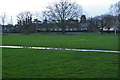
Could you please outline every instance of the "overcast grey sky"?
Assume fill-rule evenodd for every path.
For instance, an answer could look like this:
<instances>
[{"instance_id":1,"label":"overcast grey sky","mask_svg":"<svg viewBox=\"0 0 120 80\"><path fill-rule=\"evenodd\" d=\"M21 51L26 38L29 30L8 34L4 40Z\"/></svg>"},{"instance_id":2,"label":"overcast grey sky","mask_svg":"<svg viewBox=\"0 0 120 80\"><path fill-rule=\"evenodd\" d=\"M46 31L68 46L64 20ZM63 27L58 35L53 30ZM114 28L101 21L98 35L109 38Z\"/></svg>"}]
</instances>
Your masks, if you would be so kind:
<instances>
[{"instance_id":1,"label":"overcast grey sky","mask_svg":"<svg viewBox=\"0 0 120 80\"><path fill-rule=\"evenodd\" d=\"M45 10L45 7L52 2L56 1L58 0L0 0L0 15L5 12L8 17L6 18L9 19L8 22L9 24L10 16L14 17L13 18L13 22L16 23L16 15L21 12L24 11L30 11L34 13L35 12L40 11L38 12ZM120 0L72 0L70 1L74 1L81 5L83 9L87 15L87 16L92 17L99 15L108 13L109 12L109 8L111 4L114 4L118 2Z\"/></svg>"}]
</instances>

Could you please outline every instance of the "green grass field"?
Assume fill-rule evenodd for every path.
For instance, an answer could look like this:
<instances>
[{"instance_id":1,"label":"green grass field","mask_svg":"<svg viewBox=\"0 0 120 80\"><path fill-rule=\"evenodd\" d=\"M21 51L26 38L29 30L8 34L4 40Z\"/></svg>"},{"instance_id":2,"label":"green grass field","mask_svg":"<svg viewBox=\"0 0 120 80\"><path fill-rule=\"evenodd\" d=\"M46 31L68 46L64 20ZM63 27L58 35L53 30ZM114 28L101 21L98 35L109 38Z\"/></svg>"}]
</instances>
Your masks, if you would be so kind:
<instances>
[{"instance_id":1,"label":"green grass field","mask_svg":"<svg viewBox=\"0 0 120 80\"><path fill-rule=\"evenodd\" d=\"M17 49L3 48L3 78L118 78L118 57L120 54L114 53L94 52L80 52L76 51L52 50L44 50L24 49ZM36 34L26 35L5 35L2 37L3 41L2 44L5 45L12 45L31 46L50 47L70 48L74 48L83 49L81 48L87 49L116 50L118 50L118 36L114 34L106 34L102 35L97 33L79 33L75 34L68 34L64 35L56 34L40 34L34 35Z\"/></svg>"},{"instance_id":2,"label":"green grass field","mask_svg":"<svg viewBox=\"0 0 120 80\"><path fill-rule=\"evenodd\" d=\"M118 50L118 35L112 34L106 34L102 35L98 33L99 34L93 33L78 33L76 34L69 34L65 35L55 34L41 34L33 35L35 34L31 35L7 35L3 36L3 39L2 44L5 45L16 45L21 46L19 45L24 46L32 46L47 47L51 47L66 48L71 48L86 49L99 49L104 50L102 49L109 50Z\"/></svg>"}]
</instances>

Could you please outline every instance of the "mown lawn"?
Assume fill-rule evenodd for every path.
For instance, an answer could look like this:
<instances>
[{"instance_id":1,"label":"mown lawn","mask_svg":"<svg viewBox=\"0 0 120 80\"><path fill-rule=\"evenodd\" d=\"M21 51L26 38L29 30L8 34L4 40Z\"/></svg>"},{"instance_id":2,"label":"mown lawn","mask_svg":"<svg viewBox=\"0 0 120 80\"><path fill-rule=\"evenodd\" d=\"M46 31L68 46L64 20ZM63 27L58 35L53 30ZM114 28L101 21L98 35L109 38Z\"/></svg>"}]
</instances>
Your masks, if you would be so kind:
<instances>
[{"instance_id":1,"label":"mown lawn","mask_svg":"<svg viewBox=\"0 0 120 80\"><path fill-rule=\"evenodd\" d=\"M24 49L15 49L3 48L2 52L3 66L3 78L117 78L118 72L118 57L120 54L115 53L93 52L84 52L56 50L44 50ZM106 34L102 35L99 33L73 33L71 34L67 34L63 35L59 34L36 34L24 35L20 34L8 35L3 35L2 38L2 45L21 46L32 46L47 47L51 47L56 48L54 47L63 48L70 48L87 49L116 50L118 50L118 35L112 34Z\"/></svg>"},{"instance_id":2,"label":"mown lawn","mask_svg":"<svg viewBox=\"0 0 120 80\"><path fill-rule=\"evenodd\" d=\"M120 55L120 54L115 53L111 53L93 52L86 52L68 51L50 50L43 50L25 49L13 49L3 48L3 78L118 78L118 55Z\"/></svg>"},{"instance_id":3,"label":"mown lawn","mask_svg":"<svg viewBox=\"0 0 120 80\"><path fill-rule=\"evenodd\" d=\"M11 45L26 46L32 46L47 47L51 47L66 48L71 48L86 49L99 49L104 50L102 49L109 50L118 50L118 35L114 34L106 34L102 35L99 33L76 33L72 34L74 33L70 34L63 35L57 34L38 34L24 35L20 34L22 35L6 35L2 36L2 42L3 40L2 44L5 45Z\"/></svg>"}]
</instances>

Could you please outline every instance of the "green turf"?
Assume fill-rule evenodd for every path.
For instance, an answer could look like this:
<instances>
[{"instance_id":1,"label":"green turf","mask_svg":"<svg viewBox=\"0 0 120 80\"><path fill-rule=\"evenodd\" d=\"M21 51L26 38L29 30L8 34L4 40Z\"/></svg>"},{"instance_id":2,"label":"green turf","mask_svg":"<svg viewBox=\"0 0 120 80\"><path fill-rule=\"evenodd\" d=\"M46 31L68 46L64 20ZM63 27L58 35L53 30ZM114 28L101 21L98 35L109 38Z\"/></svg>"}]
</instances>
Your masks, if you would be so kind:
<instances>
[{"instance_id":1,"label":"green turf","mask_svg":"<svg viewBox=\"0 0 120 80\"><path fill-rule=\"evenodd\" d=\"M68 51L50 50L43 50L25 49L11 49L3 48L3 78L117 78L118 66L118 55L120 55L120 54L115 53L111 53L93 52L86 52Z\"/></svg>"},{"instance_id":2,"label":"green turf","mask_svg":"<svg viewBox=\"0 0 120 80\"><path fill-rule=\"evenodd\" d=\"M2 77L2 48L0 48L0 80ZM0 32L0 47L2 44L2 37Z\"/></svg>"},{"instance_id":3,"label":"green turf","mask_svg":"<svg viewBox=\"0 0 120 80\"><path fill-rule=\"evenodd\" d=\"M45 50L41 50L23 49L3 49L3 78L117 78L118 66L118 54L114 53L110 53L92 52L85 52L67 51Z\"/></svg>"},{"instance_id":4,"label":"green turf","mask_svg":"<svg viewBox=\"0 0 120 80\"><path fill-rule=\"evenodd\" d=\"M3 38L3 40L2 44L5 45L15 45L28 46L32 46L47 47L51 47L66 48L73 48L88 49L99 49L104 50L102 49L109 50L118 50L118 35L114 34L105 34L101 35L100 33L78 33L74 34L68 34L64 35L56 34L38 34L34 35L36 34L26 35L5 35L1 38Z\"/></svg>"},{"instance_id":5,"label":"green turf","mask_svg":"<svg viewBox=\"0 0 120 80\"><path fill-rule=\"evenodd\" d=\"M44 50L24 49L11 49L3 48L3 58L3 78L117 78L118 73L118 55L120 55L120 54L114 53L94 52L85 52L69 51L49 50ZM13 35L3 35L2 38L2 43L3 45L28 46L32 46L49 47L68 48L78 48L83 49L81 48L88 49L98 49L105 50L103 49L110 50L118 50L118 35L112 34L106 34L102 35L98 33L76 33L72 34L67 34L63 35L59 34L41 34L21 35L17 34Z\"/></svg>"}]
</instances>

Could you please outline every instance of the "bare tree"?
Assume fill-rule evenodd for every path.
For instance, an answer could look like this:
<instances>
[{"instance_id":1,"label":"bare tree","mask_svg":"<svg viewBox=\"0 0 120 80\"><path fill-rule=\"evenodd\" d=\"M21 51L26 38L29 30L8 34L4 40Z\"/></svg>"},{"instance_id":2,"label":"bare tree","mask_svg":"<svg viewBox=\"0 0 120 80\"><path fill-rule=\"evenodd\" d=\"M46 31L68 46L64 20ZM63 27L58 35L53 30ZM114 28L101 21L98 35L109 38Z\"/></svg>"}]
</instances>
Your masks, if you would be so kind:
<instances>
[{"instance_id":1,"label":"bare tree","mask_svg":"<svg viewBox=\"0 0 120 80\"><path fill-rule=\"evenodd\" d=\"M62 28L62 32L64 35L65 31L65 21L69 19L76 19L80 18L80 17L82 13L82 7L76 3L75 2L71 2L66 0L61 0L58 2L56 2L48 6L47 5L47 9L48 10L44 11L44 15L48 20L50 22L54 21L55 22L59 23L61 28Z\"/></svg>"},{"instance_id":2,"label":"bare tree","mask_svg":"<svg viewBox=\"0 0 120 80\"><path fill-rule=\"evenodd\" d=\"M120 1L115 4L111 5L110 9L110 13L113 15L120 15Z\"/></svg>"},{"instance_id":3,"label":"bare tree","mask_svg":"<svg viewBox=\"0 0 120 80\"><path fill-rule=\"evenodd\" d=\"M24 11L26 12L22 12L17 15L17 19L18 23L19 26L23 26L23 32L24 32L28 33L30 25L32 24L32 13L28 11Z\"/></svg>"},{"instance_id":4,"label":"bare tree","mask_svg":"<svg viewBox=\"0 0 120 80\"><path fill-rule=\"evenodd\" d=\"M32 21L32 13L28 11L24 11L26 12L22 12L17 15L17 20L19 25L24 25L25 26L29 25Z\"/></svg>"},{"instance_id":5,"label":"bare tree","mask_svg":"<svg viewBox=\"0 0 120 80\"><path fill-rule=\"evenodd\" d=\"M36 12L32 15L35 17L33 18L41 21L45 19L42 15L44 13L40 12Z\"/></svg>"},{"instance_id":6,"label":"bare tree","mask_svg":"<svg viewBox=\"0 0 120 80\"><path fill-rule=\"evenodd\" d=\"M6 13L4 13L0 16L3 27L5 25L6 17Z\"/></svg>"},{"instance_id":7,"label":"bare tree","mask_svg":"<svg viewBox=\"0 0 120 80\"><path fill-rule=\"evenodd\" d=\"M115 4L111 5L110 10L110 14L114 15L114 19L113 24L115 28L115 30L114 28L116 34L117 29L120 30L120 29L119 25L120 27L120 1Z\"/></svg>"}]
</instances>

